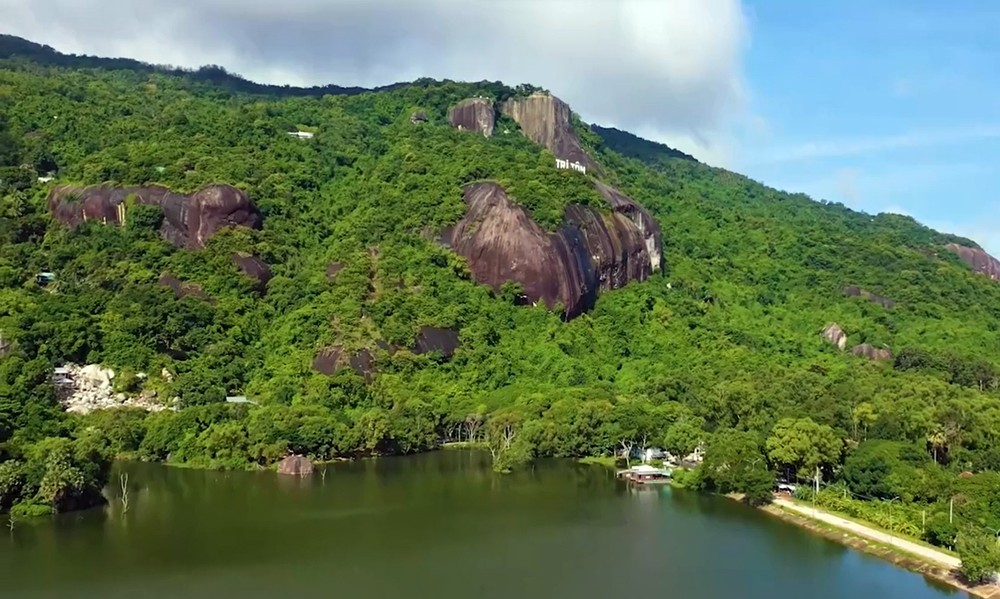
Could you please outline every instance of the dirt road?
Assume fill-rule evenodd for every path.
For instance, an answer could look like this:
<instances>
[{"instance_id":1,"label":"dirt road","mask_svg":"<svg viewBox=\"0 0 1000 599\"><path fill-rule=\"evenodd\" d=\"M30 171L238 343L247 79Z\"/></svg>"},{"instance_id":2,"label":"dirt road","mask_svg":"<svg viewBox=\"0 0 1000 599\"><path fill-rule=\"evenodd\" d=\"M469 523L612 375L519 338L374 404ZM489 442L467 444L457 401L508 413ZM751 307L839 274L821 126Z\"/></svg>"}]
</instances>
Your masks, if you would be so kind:
<instances>
[{"instance_id":1,"label":"dirt road","mask_svg":"<svg viewBox=\"0 0 1000 599\"><path fill-rule=\"evenodd\" d=\"M863 525L826 512L821 509L814 510L813 507L792 502L785 499L775 498L773 504L802 515L831 525L858 535L899 549L908 553L947 567L951 569L958 568L960 564L960 559L942 552Z\"/></svg>"}]
</instances>

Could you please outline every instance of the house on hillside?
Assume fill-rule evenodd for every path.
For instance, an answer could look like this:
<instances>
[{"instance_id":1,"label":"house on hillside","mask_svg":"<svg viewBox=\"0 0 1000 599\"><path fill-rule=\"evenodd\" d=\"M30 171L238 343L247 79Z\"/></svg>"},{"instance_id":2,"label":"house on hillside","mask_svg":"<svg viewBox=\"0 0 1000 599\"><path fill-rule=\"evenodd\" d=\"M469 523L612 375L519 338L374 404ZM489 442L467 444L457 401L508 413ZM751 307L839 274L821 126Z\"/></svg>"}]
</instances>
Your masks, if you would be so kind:
<instances>
[{"instance_id":1,"label":"house on hillside","mask_svg":"<svg viewBox=\"0 0 1000 599\"><path fill-rule=\"evenodd\" d=\"M295 131L293 132L288 132L288 136L296 137L300 139L311 139L314 137L314 133L305 131Z\"/></svg>"}]
</instances>

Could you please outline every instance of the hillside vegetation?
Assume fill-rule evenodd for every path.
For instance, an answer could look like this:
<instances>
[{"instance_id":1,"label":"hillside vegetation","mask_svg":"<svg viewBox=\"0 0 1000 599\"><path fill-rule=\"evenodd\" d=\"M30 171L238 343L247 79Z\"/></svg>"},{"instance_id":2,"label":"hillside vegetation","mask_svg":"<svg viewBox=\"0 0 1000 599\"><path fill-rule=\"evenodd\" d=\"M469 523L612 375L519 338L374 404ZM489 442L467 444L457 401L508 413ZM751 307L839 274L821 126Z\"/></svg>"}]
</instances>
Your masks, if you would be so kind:
<instances>
[{"instance_id":1,"label":"hillside vegetation","mask_svg":"<svg viewBox=\"0 0 1000 599\"><path fill-rule=\"evenodd\" d=\"M619 131L579 127L578 134L608 180L655 215L664 236L664 273L601 295L593 311L566 322L558 312L517 304L517 289L490 290L472 282L466 262L437 242L438 234L463 216L462 184L495 179L546 229L557 227L567 204L604 205L585 175L553 169L553 154L528 141L509 119L501 119L493 138L454 130L446 122L447 107L471 96L501 99L535 90L498 84L421 81L373 92L327 88L290 93L264 86L216 85L192 74L74 57L57 60L34 46L36 57L0 60L0 420L0 507L71 509L92 502L113 455L220 468L267 467L290 451L318 458L428 450L445 440L484 440L493 447L500 468L538 457L604 455L632 446L659 445L681 454L706 443L706 462L687 483L719 491L769 487L776 474L822 478L867 498L900 497L916 527L923 508L934 525L916 531L935 542L952 546L958 526L1000 527L1000 363L1000 285L972 272L942 246L974 243L927 229L906 216L866 214L776 190ZM262 229L225 228L198 250L177 249L157 236L158 214L136 209L121 228L91 221L71 230L52 220L46 202L51 185L158 184L186 194L213 183L244 189L263 214ZM178 397L181 409L155 413L121 410L72 417L61 412L51 380L52 368L65 362L102 364L117 370L116 384L124 394L154 389L162 399ZM330 346L371 352L378 367L370 383L347 367L329 377L311 368L317 352ZM425 326L456 330L462 343L453 356L407 351ZM234 251L260 256L274 274L264 290L229 260ZM176 296L156 281L164 272L200 287L209 299ZM846 352L821 339L820 332L835 321L848 336ZM862 344L892 351L889 361L871 361L848 350ZM894 300L891 308L843 293L848 285ZM261 405L226 405L226 395L245 395ZM948 501L957 496L955 521L947 524ZM39 272L52 272L56 282L36 284ZM286 135L295 130L315 132L311 140Z\"/></svg>"}]
</instances>

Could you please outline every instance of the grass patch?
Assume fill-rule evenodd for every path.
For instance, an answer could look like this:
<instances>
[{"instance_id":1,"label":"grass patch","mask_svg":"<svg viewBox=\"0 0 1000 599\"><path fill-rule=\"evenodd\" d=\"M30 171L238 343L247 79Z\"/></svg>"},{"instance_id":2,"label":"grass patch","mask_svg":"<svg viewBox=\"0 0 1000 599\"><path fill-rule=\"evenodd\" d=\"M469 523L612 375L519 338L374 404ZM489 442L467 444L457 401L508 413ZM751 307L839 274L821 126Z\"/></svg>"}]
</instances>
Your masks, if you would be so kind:
<instances>
[{"instance_id":1,"label":"grass patch","mask_svg":"<svg viewBox=\"0 0 1000 599\"><path fill-rule=\"evenodd\" d=\"M583 464L598 465L610 468L617 468L617 458L610 456L589 456L587 457L579 458L578 462Z\"/></svg>"}]
</instances>

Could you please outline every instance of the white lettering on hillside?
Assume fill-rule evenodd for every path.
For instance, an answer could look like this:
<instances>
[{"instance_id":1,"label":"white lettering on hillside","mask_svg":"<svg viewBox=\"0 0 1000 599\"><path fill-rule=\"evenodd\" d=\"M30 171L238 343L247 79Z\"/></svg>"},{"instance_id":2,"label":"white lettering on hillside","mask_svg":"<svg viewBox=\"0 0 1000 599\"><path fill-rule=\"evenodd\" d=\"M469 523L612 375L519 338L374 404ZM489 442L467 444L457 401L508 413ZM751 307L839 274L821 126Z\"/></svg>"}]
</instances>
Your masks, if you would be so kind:
<instances>
[{"instance_id":1,"label":"white lettering on hillside","mask_svg":"<svg viewBox=\"0 0 1000 599\"><path fill-rule=\"evenodd\" d=\"M556 158L555 162L558 169L571 169L586 174L586 167L578 162L571 162L567 160Z\"/></svg>"}]
</instances>

